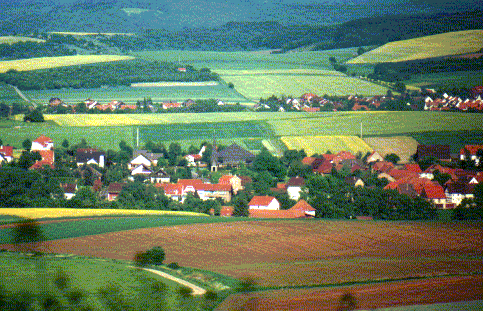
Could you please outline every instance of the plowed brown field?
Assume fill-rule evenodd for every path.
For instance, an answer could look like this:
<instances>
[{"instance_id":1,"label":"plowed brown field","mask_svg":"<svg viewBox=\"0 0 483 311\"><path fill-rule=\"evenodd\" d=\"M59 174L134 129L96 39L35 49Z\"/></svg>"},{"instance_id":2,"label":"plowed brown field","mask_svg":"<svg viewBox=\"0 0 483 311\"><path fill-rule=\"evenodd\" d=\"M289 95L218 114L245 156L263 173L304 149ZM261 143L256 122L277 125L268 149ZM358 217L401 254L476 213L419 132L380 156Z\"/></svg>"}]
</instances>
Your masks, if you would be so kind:
<instances>
[{"instance_id":1,"label":"plowed brown field","mask_svg":"<svg viewBox=\"0 0 483 311\"><path fill-rule=\"evenodd\" d=\"M47 252L68 253L89 256L124 259L132 259L135 253L158 245L163 247L167 255L165 262L177 262L181 265L205 269L235 277L248 276L255 278L258 284L266 286L290 286L372 280L482 272L483 242L483 229L480 223L393 222L330 221L311 220L307 221L265 221L186 225L134 230L45 242L41 247ZM0 246L0 248L13 248L13 246Z\"/></svg>"},{"instance_id":2,"label":"plowed brown field","mask_svg":"<svg viewBox=\"0 0 483 311\"><path fill-rule=\"evenodd\" d=\"M351 293L355 299L357 309L369 309L408 305L441 303L476 300L481 300L483 296L483 276L467 276L463 277L438 278L425 280L405 281L337 288L320 288L265 291L246 294L232 295L217 307L217 311L233 310L256 311L272 310L311 311L336 310L343 294Z\"/></svg>"}]
</instances>

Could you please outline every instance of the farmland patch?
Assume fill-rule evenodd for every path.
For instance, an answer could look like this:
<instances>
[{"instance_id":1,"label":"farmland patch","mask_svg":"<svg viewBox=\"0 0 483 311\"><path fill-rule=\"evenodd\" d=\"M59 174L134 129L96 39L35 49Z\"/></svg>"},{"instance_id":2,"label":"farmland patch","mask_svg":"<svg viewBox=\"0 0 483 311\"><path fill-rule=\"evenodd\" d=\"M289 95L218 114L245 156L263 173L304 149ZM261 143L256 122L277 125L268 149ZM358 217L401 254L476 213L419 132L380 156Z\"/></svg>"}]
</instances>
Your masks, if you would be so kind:
<instances>
[{"instance_id":1,"label":"farmland patch","mask_svg":"<svg viewBox=\"0 0 483 311\"><path fill-rule=\"evenodd\" d=\"M349 151L354 154L360 153L364 155L364 154L373 150L366 143L357 136L283 136L281 139L288 149L292 149L297 150L304 149L308 156L316 153L323 154L329 151L336 153L340 151Z\"/></svg>"},{"instance_id":2,"label":"farmland patch","mask_svg":"<svg viewBox=\"0 0 483 311\"><path fill-rule=\"evenodd\" d=\"M0 44L13 44L19 42L26 42L30 41L31 42L35 42L39 43L41 42L45 42L45 40L41 39L27 37L15 36L0 36Z\"/></svg>"},{"instance_id":3,"label":"farmland patch","mask_svg":"<svg viewBox=\"0 0 483 311\"><path fill-rule=\"evenodd\" d=\"M382 156L393 153L399 155L401 163L408 163L417 150L418 142L413 137L407 136L394 136L392 137L368 137L364 138L364 141Z\"/></svg>"},{"instance_id":4,"label":"farmland patch","mask_svg":"<svg viewBox=\"0 0 483 311\"><path fill-rule=\"evenodd\" d=\"M429 145L432 144L437 144L450 145L451 151L453 153L459 153L460 149L467 145L483 144L483 130L468 130L466 131L439 131L420 133L411 133L411 136L421 144Z\"/></svg>"},{"instance_id":5,"label":"farmland patch","mask_svg":"<svg viewBox=\"0 0 483 311\"><path fill-rule=\"evenodd\" d=\"M168 261L176 261L181 265L209 270L235 277L251 276L262 286L295 286L415 277L471 273L482 273L482 240L473 238L483 234L481 226L476 223L396 222L327 221L316 220L292 221L259 221L201 224L185 226L172 226L153 229L144 229L112 233L90 237L49 241L45 246L45 251L111 258L128 259L137 251L161 244L166 251Z\"/></svg>"},{"instance_id":6,"label":"farmland patch","mask_svg":"<svg viewBox=\"0 0 483 311\"><path fill-rule=\"evenodd\" d=\"M0 61L0 74L12 69L19 71L26 71L59 67L79 65L86 64L118 61L135 59L131 56L107 55L77 55L73 56L48 57L24 59L18 60Z\"/></svg>"}]
</instances>

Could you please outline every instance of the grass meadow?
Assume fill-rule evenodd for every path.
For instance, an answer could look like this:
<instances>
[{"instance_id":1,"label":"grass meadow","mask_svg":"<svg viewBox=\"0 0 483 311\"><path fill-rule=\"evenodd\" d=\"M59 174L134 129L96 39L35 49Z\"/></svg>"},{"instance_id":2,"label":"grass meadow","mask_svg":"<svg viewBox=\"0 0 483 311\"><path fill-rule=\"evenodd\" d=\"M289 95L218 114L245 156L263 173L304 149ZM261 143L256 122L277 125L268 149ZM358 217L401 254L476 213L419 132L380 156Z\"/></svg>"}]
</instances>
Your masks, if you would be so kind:
<instances>
[{"instance_id":1,"label":"grass meadow","mask_svg":"<svg viewBox=\"0 0 483 311\"><path fill-rule=\"evenodd\" d=\"M14 89L13 87L6 84L0 82L0 103L4 103L8 104L17 103L21 104L26 102L18 95L18 94Z\"/></svg>"},{"instance_id":2,"label":"grass meadow","mask_svg":"<svg viewBox=\"0 0 483 311\"><path fill-rule=\"evenodd\" d=\"M304 149L308 156L316 153L323 154L329 151L333 153L336 153L340 151L349 151L354 154L360 153L364 154L372 151L372 148L366 144L363 140L356 136L283 136L281 139L288 149L293 149L297 150Z\"/></svg>"},{"instance_id":3,"label":"grass meadow","mask_svg":"<svg viewBox=\"0 0 483 311\"><path fill-rule=\"evenodd\" d=\"M59 67L79 65L86 64L117 61L135 59L131 56L107 55L77 55L73 56L46 57L38 58L33 58L16 60L0 61L0 73L6 72L12 69L19 71L27 71L39 69L43 69Z\"/></svg>"},{"instance_id":4,"label":"grass meadow","mask_svg":"<svg viewBox=\"0 0 483 311\"><path fill-rule=\"evenodd\" d=\"M399 41L388 43L380 47L363 54L347 62L350 64L392 62L398 62L444 56L469 53L476 52L483 48L483 30L468 30L466 31L450 32L441 34Z\"/></svg>"}]
</instances>

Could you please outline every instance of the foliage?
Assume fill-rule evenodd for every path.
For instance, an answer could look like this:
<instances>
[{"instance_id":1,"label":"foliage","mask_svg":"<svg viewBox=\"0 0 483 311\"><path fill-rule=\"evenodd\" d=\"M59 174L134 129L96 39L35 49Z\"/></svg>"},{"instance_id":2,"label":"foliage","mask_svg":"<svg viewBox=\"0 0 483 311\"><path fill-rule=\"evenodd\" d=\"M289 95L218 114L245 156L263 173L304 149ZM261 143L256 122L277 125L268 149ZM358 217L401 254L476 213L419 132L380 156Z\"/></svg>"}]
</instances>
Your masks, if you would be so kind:
<instances>
[{"instance_id":1,"label":"foliage","mask_svg":"<svg viewBox=\"0 0 483 311\"><path fill-rule=\"evenodd\" d=\"M25 121L23 122L35 122L37 123L46 121L44 119L44 118L43 114L40 108L37 108L30 113L25 115L23 120Z\"/></svg>"},{"instance_id":2,"label":"foliage","mask_svg":"<svg viewBox=\"0 0 483 311\"><path fill-rule=\"evenodd\" d=\"M241 279L236 289L239 292L251 292L256 290L256 282L253 278L249 277L245 277Z\"/></svg>"},{"instance_id":3,"label":"foliage","mask_svg":"<svg viewBox=\"0 0 483 311\"><path fill-rule=\"evenodd\" d=\"M238 217L248 217L249 215L249 210L248 201L246 197L242 192L232 200L234 208L233 212L233 216Z\"/></svg>"},{"instance_id":4,"label":"foliage","mask_svg":"<svg viewBox=\"0 0 483 311\"><path fill-rule=\"evenodd\" d=\"M9 71L0 75L0 81L16 86L20 89L25 90L57 89L66 88L99 88L104 85L113 86L117 86L122 85L129 86L133 83L144 82L173 81L189 82L192 81L210 81L219 79L215 73L210 73L199 71L188 65L186 73L177 71L178 66L170 63L157 61L153 62L140 60L130 60L107 63L87 64L80 66L70 66L37 70L33 71Z\"/></svg>"},{"instance_id":5,"label":"foliage","mask_svg":"<svg viewBox=\"0 0 483 311\"><path fill-rule=\"evenodd\" d=\"M385 161L392 162L393 164L397 164L400 160L400 158L397 154L393 153L389 154L387 154L384 158Z\"/></svg>"},{"instance_id":6,"label":"foliage","mask_svg":"<svg viewBox=\"0 0 483 311\"><path fill-rule=\"evenodd\" d=\"M161 246L156 246L144 252L139 252L135 254L135 256L134 261L137 266L141 266L142 267L148 265L161 265L165 258L165 253Z\"/></svg>"},{"instance_id":7,"label":"foliage","mask_svg":"<svg viewBox=\"0 0 483 311\"><path fill-rule=\"evenodd\" d=\"M280 180L284 178L286 174L286 170L278 158L274 156L264 147L259 154L254 158L252 165L252 170L259 173L266 171L270 173L273 176Z\"/></svg>"}]
</instances>

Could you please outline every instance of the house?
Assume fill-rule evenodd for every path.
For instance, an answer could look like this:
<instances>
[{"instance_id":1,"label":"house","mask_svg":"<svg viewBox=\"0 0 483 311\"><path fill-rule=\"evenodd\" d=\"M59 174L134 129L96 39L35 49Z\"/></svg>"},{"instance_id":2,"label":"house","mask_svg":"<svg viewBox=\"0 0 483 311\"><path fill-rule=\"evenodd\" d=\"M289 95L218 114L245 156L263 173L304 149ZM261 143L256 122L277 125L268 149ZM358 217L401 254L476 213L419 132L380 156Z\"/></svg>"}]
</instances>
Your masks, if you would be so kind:
<instances>
[{"instance_id":1,"label":"house","mask_svg":"<svg viewBox=\"0 0 483 311\"><path fill-rule=\"evenodd\" d=\"M123 187L127 185L126 183L110 183L107 190L107 197L108 201L112 201L116 199L119 194L122 190Z\"/></svg>"},{"instance_id":2,"label":"house","mask_svg":"<svg viewBox=\"0 0 483 311\"><path fill-rule=\"evenodd\" d=\"M8 163L12 161L13 159L13 146L2 146L4 145L0 146L0 163L4 162L4 161Z\"/></svg>"},{"instance_id":3,"label":"house","mask_svg":"<svg viewBox=\"0 0 483 311\"><path fill-rule=\"evenodd\" d=\"M31 149L29 150L33 151L48 150L53 150L54 146L54 143L52 139L44 135L42 135L40 136L32 142Z\"/></svg>"},{"instance_id":4,"label":"house","mask_svg":"<svg viewBox=\"0 0 483 311\"><path fill-rule=\"evenodd\" d=\"M456 206L460 205L463 199L474 199L474 191L475 183L467 183L460 181L454 182L450 180L446 184L445 194L447 199L448 199L448 203L452 203Z\"/></svg>"},{"instance_id":5,"label":"house","mask_svg":"<svg viewBox=\"0 0 483 311\"><path fill-rule=\"evenodd\" d=\"M40 169L45 167L49 167L54 170L54 151L52 150L37 150L33 152L35 152L39 153L41 157L41 160L39 160L32 165L29 169Z\"/></svg>"},{"instance_id":6,"label":"house","mask_svg":"<svg viewBox=\"0 0 483 311\"><path fill-rule=\"evenodd\" d=\"M188 162L188 166L195 167L193 166L197 166L197 162L201 161L202 155L198 154L189 154L184 157L187 161Z\"/></svg>"},{"instance_id":7,"label":"house","mask_svg":"<svg viewBox=\"0 0 483 311\"><path fill-rule=\"evenodd\" d=\"M131 168L135 167L139 165L144 165L148 167L155 166L158 164L158 160L164 158L164 154L160 153L155 153L149 152L146 150L137 150L133 152L133 159L129 162L128 167Z\"/></svg>"},{"instance_id":8,"label":"house","mask_svg":"<svg viewBox=\"0 0 483 311\"><path fill-rule=\"evenodd\" d=\"M438 159L442 161L451 161L450 146L448 145L418 145L417 149L416 156L418 160L422 159L426 157L433 157Z\"/></svg>"},{"instance_id":9,"label":"house","mask_svg":"<svg viewBox=\"0 0 483 311\"><path fill-rule=\"evenodd\" d=\"M454 204L448 204L447 200L446 195L442 186L436 183L431 182L429 183L424 184L423 189L421 193L421 197L433 203L436 208L440 209L455 208Z\"/></svg>"},{"instance_id":10,"label":"house","mask_svg":"<svg viewBox=\"0 0 483 311\"><path fill-rule=\"evenodd\" d=\"M223 175L223 176L219 178L218 183L224 185L230 185L232 189L234 194L235 194L239 193L237 192L244 189L244 185L242 185L242 178L241 178L236 175Z\"/></svg>"},{"instance_id":11,"label":"house","mask_svg":"<svg viewBox=\"0 0 483 311\"><path fill-rule=\"evenodd\" d=\"M98 149L92 148L80 148L76 150L76 160L77 166L81 166L85 164L91 164L96 165L102 168L105 166L105 161L106 157L105 152L101 151L96 150Z\"/></svg>"},{"instance_id":12,"label":"house","mask_svg":"<svg viewBox=\"0 0 483 311\"><path fill-rule=\"evenodd\" d=\"M478 154L479 153L483 155L483 145L465 145L464 148L461 148L460 153L460 160L464 161L468 159L474 161L477 166L479 165L480 160Z\"/></svg>"},{"instance_id":13,"label":"house","mask_svg":"<svg viewBox=\"0 0 483 311\"><path fill-rule=\"evenodd\" d=\"M419 165L415 163L413 164L405 164L404 168L408 171L418 173L416 174L421 174L422 172L422 171Z\"/></svg>"},{"instance_id":14,"label":"house","mask_svg":"<svg viewBox=\"0 0 483 311\"><path fill-rule=\"evenodd\" d=\"M220 212L220 216L225 217L229 217L233 215L234 208L231 206L222 206Z\"/></svg>"},{"instance_id":15,"label":"house","mask_svg":"<svg viewBox=\"0 0 483 311\"><path fill-rule=\"evenodd\" d=\"M131 170L131 174L132 176L137 175L142 175L147 176L152 174L153 172L151 169L143 164L137 166Z\"/></svg>"},{"instance_id":16,"label":"house","mask_svg":"<svg viewBox=\"0 0 483 311\"><path fill-rule=\"evenodd\" d=\"M312 169L314 173L324 175L331 174L332 170L335 167L327 160L323 160L322 163L320 163L316 169Z\"/></svg>"},{"instance_id":17,"label":"house","mask_svg":"<svg viewBox=\"0 0 483 311\"><path fill-rule=\"evenodd\" d=\"M183 186L179 184L163 183L159 183L155 184L155 187L163 189L165 195L170 198L177 201L182 201L183 199Z\"/></svg>"},{"instance_id":18,"label":"house","mask_svg":"<svg viewBox=\"0 0 483 311\"><path fill-rule=\"evenodd\" d=\"M379 161L381 162L377 162L372 165L372 171L375 172L383 173L388 172L393 169L394 169L395 165L391 162L385 161Z\"/></svg>"},{"instance_id":19,"label":"house","mask_svg":"<svg viewBox=\"0 0 483 311\"><path fill-rule=\"evenodd\" d=\"M376 151L374 151L367 157L366 162L367 164L380 161L384 161L384 159L380 153Z\"/></svg>"},{"instance_id":20,"label":"house","mask_svg":"<svg viewBox=\"0 0 483 311\"><path fill-rule=\"evenodd\" d=\"M203 184L199 184L193 185L200 199L204 200L221 198L225 202L231 201L231 185L213 184L201 183Z\"/></svg>"},{"instance_id":21,"label":"house","mask_svg":"<svg viewBox=\"0 0 483 311\"><path fill-rule=\"evenodd\" d=\"M293 200L297 200L300 198L301 188L305 185L305 181L304 178L300 177L296 176L298 177L291 177L287 183L287 192L289 196L289 198Z\"/></svg>"},{"instance_id":22,"label":"house","mask_svg":"<svg viewBox=\"0 0 483 311\"><path fill-rule=\"evenodd\" d=\"M234 143L220 152L216 151L216 147L212 153L211 158L211 171L217 171L218 167L227 166L238 166L240 163L249 164L252 162L255 157L255 155L248 151L244 149L235 143Z\"/></svg>"},{"instance_id":23,"label":"house","mask_svg":"<svg viewBox=\"0 0 483 311\"><path fill-rule=\"evenodd\" d=\"M156 171L155 171L151 174L148 177L151 183L169 183L170 181L170 176L164 169L160 169Z\"/></svg>"},{"instance_id":24,"label":"house","mask_svg":"<svg viewBox=\"0 0 483 311\"><path fill-rule=\"evenodd\" d=\"M248 204L249 205L249 209L256 209L275 210L279 210L280 208L280 204L276 198L271 196L254 196Z\"/></svg>"},{"instance_id":25,"label":"house","mask_svg":"<svg viewBox=\"0 0 483 311\"><path fill-rule=\"evenodd\" d=\"M64 195L65 199L69 200L73 198L71 197L74 197L77 190L77 186L76 184L72 184L68 183L66 184L61 184L61 188L62 187L64 191Z\"/></svg>"},{"instance_id":26,"label":"house","mask_svg":"<svg viewBox=\"0 0 483 311\"><path fill-rule=\"evenodd\" d=\"M296 203L293 207L287 210L278 210L256 209L249 209L249 217L254 218L311 218L315 217L316 210L311 206L304 200L300 200L300 201Z\"/></svg>"},{"instance_id":27,"label":"house","mask_svg":"<svg viewBox=\"0 0 483 311\"><path fill-rule=\"evenodd\" d=\"M351 159L355 160L356 158L357 157L350 152L348 151L340 151L333 157L332 162L334 164L338 164L344 160L351 160Z\"/></svg>"},{"instance_id":28,"label":"house","mask_svg":"<svg viewBox=\"0 0 483 311\"><path fill-rule=\"evenodd\" d=\"M354 187L364 187L365 184L364 183L362 179L358 177L354 176L348 176L345 178L345 182L350 185Z\"/></svg>"}]
</instances>

